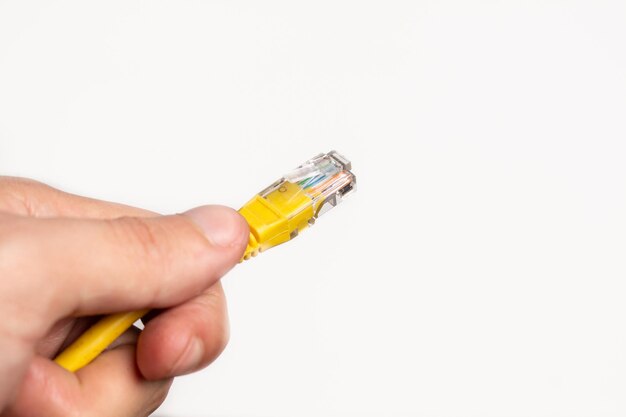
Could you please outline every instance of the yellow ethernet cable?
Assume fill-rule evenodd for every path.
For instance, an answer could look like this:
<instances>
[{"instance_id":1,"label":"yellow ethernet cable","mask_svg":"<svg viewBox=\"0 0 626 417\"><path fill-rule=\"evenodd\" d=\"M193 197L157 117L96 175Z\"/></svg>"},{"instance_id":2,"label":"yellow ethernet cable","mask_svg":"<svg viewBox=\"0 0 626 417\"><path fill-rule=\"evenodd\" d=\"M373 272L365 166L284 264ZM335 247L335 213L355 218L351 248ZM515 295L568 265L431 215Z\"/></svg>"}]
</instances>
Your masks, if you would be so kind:
<instances>
[{"instance_id":1,"label":"yellow ethernet cable","mask_svg":"<svg viewBox=\"0 0 626 417\"><path fill-rule=\"evenodd\" d=\"M238 211L247 221L250 228L250 237L243 259L248 259L263 251L292 239L301 231L314 223L319 216L335 206L356 190L356 177L351 173L351 162L335 151L320 154L302 164L256 195ZM55 358L55 362L67 370L74 372L90 363L116 339L150 310L141 310L132 312L112 314L101 319L90 328Z\"/></svg>"}]
</instances>

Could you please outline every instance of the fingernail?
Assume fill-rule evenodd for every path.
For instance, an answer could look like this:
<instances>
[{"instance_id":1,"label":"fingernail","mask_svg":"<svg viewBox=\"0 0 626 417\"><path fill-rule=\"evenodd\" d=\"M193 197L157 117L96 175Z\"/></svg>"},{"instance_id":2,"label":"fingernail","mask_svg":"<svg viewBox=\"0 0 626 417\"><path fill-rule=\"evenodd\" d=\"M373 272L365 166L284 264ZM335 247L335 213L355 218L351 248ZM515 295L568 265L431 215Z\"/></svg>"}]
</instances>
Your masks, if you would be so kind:
<instances>
[{"instance_id":1,"label":"fingernail","mask_svg":"<svg viewBox=\"0 0 626 417\"><path fill-rule=\"evenodd\" d=\"M201 367L202 361L204 354L204 346L200 339L194 337L190 341L181 357L175 367L174 374L179 375L191 372Z\"/></svg>"},{"instance_id":2,"label":"fingernail","mask_svg":"<svg viewBox=\"0 0 626 417\"><path fill-rule=\"evenodd\" d=\"M222 206L203 206L189 210L183 214L193 220L200 228L208 239L215 245L223 247L229 247L241 243L242 240L247 238L243 232L242 221L240 216L237 212L230 208Z\"/></svg>"}]
</instances>

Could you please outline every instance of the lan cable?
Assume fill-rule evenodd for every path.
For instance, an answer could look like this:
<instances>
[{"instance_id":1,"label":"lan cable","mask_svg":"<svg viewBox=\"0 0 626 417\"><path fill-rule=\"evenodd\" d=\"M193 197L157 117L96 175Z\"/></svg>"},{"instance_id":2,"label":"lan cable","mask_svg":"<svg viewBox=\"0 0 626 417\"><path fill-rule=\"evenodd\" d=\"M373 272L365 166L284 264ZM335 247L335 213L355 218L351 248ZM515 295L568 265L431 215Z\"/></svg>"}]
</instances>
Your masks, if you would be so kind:
<instances>
[{"instance_id":1,"label":"lan cable","mask_svg":"<svg viewBox=\"0 0 626 417\"><path fill-rule=\"evenodd\" d=\"M335 151L320 154L302 164L256 195L238 211L247 220L250 230L249 242L243 256L244 261L268 249L291 240L303 230L314 223L319 216L335 206L356 190L356 177L351 173L351 162ZM55 358L55 362L72 373L90 363L116 339L150 310L142 310L104 316Z\"/></svg>"}]
</instances>

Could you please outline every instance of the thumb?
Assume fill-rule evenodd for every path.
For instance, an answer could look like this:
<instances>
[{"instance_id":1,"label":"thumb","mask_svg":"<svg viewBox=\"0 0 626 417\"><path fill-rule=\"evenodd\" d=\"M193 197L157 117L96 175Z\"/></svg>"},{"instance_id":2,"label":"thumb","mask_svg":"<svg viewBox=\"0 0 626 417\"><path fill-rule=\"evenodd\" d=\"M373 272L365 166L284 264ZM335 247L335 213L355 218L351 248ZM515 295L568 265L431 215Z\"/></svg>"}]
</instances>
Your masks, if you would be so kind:
<instances>
[{"instance_id":1,"label":"thumb","mask_svg":"<svg viewBox=\"0 0 626 417\"><path fill-rule=\"evenodd\" d=\"M9 221L4 217L0 223L0 233L4 235L3 245L9 245L10 261L17 263L6 270L19 270L24 280L39 286L34 301L55 319L69 315L88 315L147 308L172 306L191 298L210 286L239 261L244 251L249 234L247 223L235 210L221 206L203 206L179 215L151 217L126 217L110 220L78 219L41 219L14 217Z\"/></svg>"}]
</instances>

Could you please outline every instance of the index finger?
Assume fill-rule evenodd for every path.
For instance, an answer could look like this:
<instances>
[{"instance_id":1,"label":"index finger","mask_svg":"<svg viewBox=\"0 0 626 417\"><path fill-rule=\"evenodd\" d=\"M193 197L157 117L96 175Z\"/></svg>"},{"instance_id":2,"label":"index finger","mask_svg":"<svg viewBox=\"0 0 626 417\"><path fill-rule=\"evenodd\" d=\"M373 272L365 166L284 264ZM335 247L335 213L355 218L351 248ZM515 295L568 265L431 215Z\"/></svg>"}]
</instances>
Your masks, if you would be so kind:
<instances>
[{"instance_id":1,"label":"index finger","mask_svg":"<svg viewBox=\"0 0 626 417\"><path fill-rule=\"evenodd\" d=\"M0 176L0 211L16 215L40 218L68 217L75 218L110 219L125 216L143 217L158 216L155 212L122 204L85 197L65 192L34 180L16 177Z\"/></svg>"}]
</instances>

